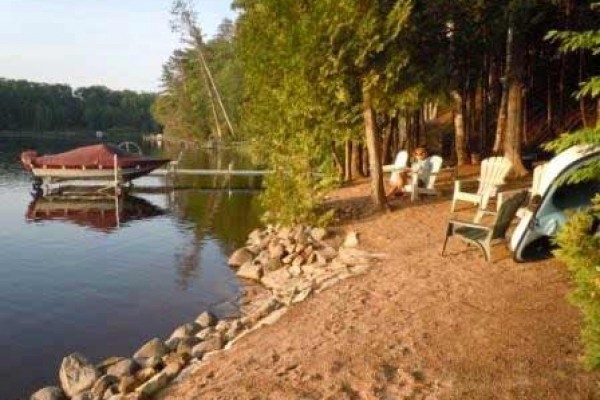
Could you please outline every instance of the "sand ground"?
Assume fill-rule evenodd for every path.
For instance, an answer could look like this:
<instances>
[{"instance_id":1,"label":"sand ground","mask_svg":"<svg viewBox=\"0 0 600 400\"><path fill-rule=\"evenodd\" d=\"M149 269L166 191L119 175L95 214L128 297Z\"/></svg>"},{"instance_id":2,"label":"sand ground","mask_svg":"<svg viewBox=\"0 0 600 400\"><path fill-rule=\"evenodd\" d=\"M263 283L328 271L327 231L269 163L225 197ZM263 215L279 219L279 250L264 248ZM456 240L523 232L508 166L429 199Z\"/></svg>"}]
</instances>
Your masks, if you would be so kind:
<instances>
[{"instance_id":1,"label":"sand ground","mask_svg":"<svg viewBox=\"0 0 600 400\"><path fill-rule=\"evenodd\" d=\"M351 217L339 224L339 229L360 231L361 248L385 254L386 258L364 275L349 279L293 307L276 324L248 335L230 350L216 355L209 363L165 391L159 398L163 400L204 399L600 399L600 374L584 372L578 360L582 350L579 340L580 313L565 300L570 282L565 268L555 260L516 265L500 248L495 255L496 262L488 264L477 250L467 247L457 239L450 239L448 256L440 255L450 200L427 200L412 205L408 200L394 200L392 212L382 214L369 212L368 186L363 183L337 191L331 200Z\"/></svg>"}]
</instances>

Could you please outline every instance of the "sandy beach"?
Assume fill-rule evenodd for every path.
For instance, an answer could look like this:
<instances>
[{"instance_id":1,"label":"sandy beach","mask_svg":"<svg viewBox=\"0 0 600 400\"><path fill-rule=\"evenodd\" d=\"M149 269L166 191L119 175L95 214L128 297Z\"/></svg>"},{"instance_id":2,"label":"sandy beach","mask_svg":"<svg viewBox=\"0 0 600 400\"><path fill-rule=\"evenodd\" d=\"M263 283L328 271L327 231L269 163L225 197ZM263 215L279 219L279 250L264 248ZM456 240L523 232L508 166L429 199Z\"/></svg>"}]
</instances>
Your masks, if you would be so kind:
<instances>
[{"instance_id":1,"label":"sandy beach","mask_svg":"<svg viewBox=\"0 0 600 400\"><path fill-rule=\"evenodd\" d=\"M392 212L382 214L369 212L368 183L361 183L335 191L330 201L353 216L340 221L336 229L360 232L360 248L385 254L385 258L364 275L348 279L292 307L277 323L248 334L231 349L217 354L195 371L160 394L160 400L208 399L600 399L599 373L585 372L578 360L582 350L579 340L580 314L566 300L570 280L565 268L555 260L517 265L499 248L494 263L486 263L481 253L456 239L450 239L447 257L440 256L449 209L449 198L425 200L414 204L405 199L394 200Z\"/></svg>"}]
</instances>

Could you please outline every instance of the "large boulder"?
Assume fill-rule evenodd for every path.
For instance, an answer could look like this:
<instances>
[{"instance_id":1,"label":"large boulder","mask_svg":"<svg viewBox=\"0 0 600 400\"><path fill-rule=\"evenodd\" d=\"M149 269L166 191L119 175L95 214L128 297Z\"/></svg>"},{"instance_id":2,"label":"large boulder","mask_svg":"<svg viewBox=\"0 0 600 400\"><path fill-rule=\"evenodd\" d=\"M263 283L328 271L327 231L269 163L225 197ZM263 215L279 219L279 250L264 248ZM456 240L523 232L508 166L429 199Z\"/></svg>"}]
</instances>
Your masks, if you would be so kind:
<instances>
[{"instance_id":1,"label":"large boulder","mask_svg":"<svg viewBox=\"0 0 600 400\"><path fill-rule=\"evenodd\" d=\"M111 366L125 359L124 357L111 356L103 361L96 365L96 368L102 373L106 373L107 369Z\"/></svg>"},{"instance_id":2,"label":"large boulder","mask_svg":"<svg viewBox=\"0 0 600 400\"><path fill-rule=\"evenodd\" d=\"M95 400L103 397L97 397L90 391L84 391L72 397L71 400Z\"/></svg>"},{"instance_id":3,"label":"large boulder","mask_svg":"<svg viewBox=\"0 0 600 400\"><path fill-rule=\"evenodd\" d=\"M235 267L239 267L248 262L253 260L254 254L245 248L240 248L233 253L230 257L228 261L228 265Z\"/></svg>"},{"instance_id":4,"label":"large boulder","mask_svg":"<svg viewBox=\"0 0 600 400\"><path fill-rule=\"evenodd\" d=\"M129 359L124 359L109 367L106 374L120 378L124 376L130 375L134 373L139 367L137 363L133 360Z\"/></svg>"},{"instance_id":5,"label":"large boulder","mask_svg":"<svg viewBox=\"0 0 600 400\"><path fill-rule=\"evenodd\" d=\"M270 289L278 288L286 285L288 280L291 276L285 267L276 271L269 273L262 277L261 282L264 286Z\"/></svg>"},{"instance_id":6,"label":"large boulder","mask_svg":"<svg viewBox=\"0 0 600 400\"><path fill-rule=\"evenodd\" d=\"M281 244L277 242L273 242L272 241L268 247L268 251L270 258L275 258L280 259L284 256L285 252L285 247Z\"/></svg>"},{"instance_id":7,"label":"large boulder","mask_svg":"<svg viewBox=\"0 0 600 400\"><path fill-rule=\"evenodd\" d=\"M257 228L252 231L248 236L247 245L252 245L259 246L262 240L263 236L263 235L261 230Z\"/></svg>"},{"instance_id":8,"label":"large boulder","mask_svg":"<svg viewBox=\"0 0 600 400\"><path fill-rule=\"evenodd\" d=\"M244 328L244 327L240 320L233 320L231 324L229 329L225 334L225 338L228 342L229 341L233 340Z\"/></svg>"},{"instance_id":9,"label":"large boulder","mask_svg":"<svg viewBox=\"0 0 600 400\"><path fill-rule=\"evenodd\" d=\"M118 385L118 389L120 393L126 394L134 391L136 387L137 387L139 383L137 379L135 377L131 376L124 376L120 381Z\"/></svg>"},{"instance_id":10,"label":"large boulder","mask_svg":"<svg viewBox=\"0 0 600 400\"><path fill-rule=\"evenodd\" d=\"M216 331L214 327L208 327L196 334L196 337L202 341L206 340L212 336L213 336Z\"/></svg>"},{"instance_id":11,"label":"large boulder","mask_svg":"<svg viewBox=\"0 0 600 400\"><path fill-rule=\"evenodd\" d=\"M166 387L169 381L169 377L166 372L162 372L157 374L150 379L148 381L137 388L136 391L141 394L144 398L149 397Z\"/></svg>"},{"instance_id":12,"label":"large boulder","mask_svg":"<svg viewBox=\"0 0 600 400\"><path fill-rule=\"evenodd\" d=\"M291 229L287 227L281 227L277 232L277 237L281 239L289 239L290 237Z\"/></svg>"},{"instance_id":13,"label":"large boulder","mask_svg":"<svg viewBox=\"0 0 600 400\"><path fill-rule=\"evenodd\" d=\"M254 264L250 262L247 262L239 268L236 275L242 278L259 281L263 275L263 267L260 265Z\"/></svg>"},{"instance_id":14,"label":"large boulder","mask_svg":"<svg viewBox=\"0 0 600 400\"><path fill-rule=\"evenodd\" d=\"M192 349L192 356L196 358L200 359L207 353L218 350L222 349L224 345L223 339L219 335L214 337L197 345Z\"/></svg>"},{"instance_id":15,"label":"large boulder","mask_svg":"<svg viewBox=\"0 0 600 400\"><path fill-rule=\"evenodd\" d=\"M57 387L53 386L49 386L41 389L37 391L31 396L30 400L66 400L63 390Z\"/></svg>"},{"instance_id":16,"label":"large boulder","mask_svg":"<svg viewBox=\"0 0 600 400\"><path fill-rule=\"evenodd\" d=\"M157 338L154 338L145 344L134 354L133 359L141 366L145 368L152 367L156 366L160 362L162 357L168 352L168 348L166 346L162 341Z\"/></svg>"},{"instance_id":17,"label":"large boulder","mask_svg":"<svg viewBox=\"0 0 600 400\"><path fill-rule=\"evenodd\" d=\"M110 375L105 375L96 381L91 390L91 394L96 398L101 398L106 391L112 386L118 384L119 381L117 377Z\"/></svg>"},{"instance_id":18,"label":"large boulder","mask_svg":"<svg viewBox=\"0 0 600 400\"><path fill-rule=\"evenodd\" d=\"M200 338L194 337L190 337L182 339L181 340L175 350L176 354L181 354L179 355L187 354L191 354L192 348L197 344L201 342Z\"/></svg>"},{"instance_id":19,"label":"large boulder","mask_svg":"<svg viewBox=\"0 0 600 400\"><path fill-rule=\"evenodd\" d=\"M187 323L182 325L175 329L175 330L172 334L169 339L182 338L193 336L203 328L197 323Z\"/></svg>"},{"instance_id":20,"label":"large boulder","mask_svg":"<svg viewBox=\"0 0 600 400\"><path fill-rule=\"evenodd\" d=\"M98 370L82 355L78 353L74 353L62 359L61 365L59 373L59 377L62 388L68 397L72 397L91 388L95 381L99 378L100 374Z\"/></svg>"},{"instance_id":21,"label":"large boulder","mask_svg":"<svg viewBox=\"0 0 600 400\"><path fill-rule=\"evenodd\" d=\"M212 327L213 326L217 324L218 320L214 315L207 311L205 311L197 317L195 322L202 328Z\"/></svg>"},{"instance_id":22,"label":"large boulder","mask_svg":"<svg viewBox=\"0 0 600 400\"><path fill-rule=\"evenodd\" d=\"M327 230L323 228L313 228L310 232L310 236L311 236L313 240L318 242L324 239L327 235Z\"/></svg>"}]
</instances>

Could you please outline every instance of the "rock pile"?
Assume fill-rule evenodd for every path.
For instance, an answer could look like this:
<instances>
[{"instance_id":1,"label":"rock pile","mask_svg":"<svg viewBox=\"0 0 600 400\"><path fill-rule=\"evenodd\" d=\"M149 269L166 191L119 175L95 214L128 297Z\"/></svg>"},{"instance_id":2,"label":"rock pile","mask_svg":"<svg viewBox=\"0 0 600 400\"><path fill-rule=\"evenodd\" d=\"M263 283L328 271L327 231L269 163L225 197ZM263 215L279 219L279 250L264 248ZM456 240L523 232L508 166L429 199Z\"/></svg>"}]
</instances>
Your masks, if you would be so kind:
<instances>
[{"instance_id":1,"label":"rock pile","mask_svg":"<svg viewBox=\"0 0 600 400\"><path fill-rule=\"evenodd\" d=\"M337 248L331 244L337 241L333 238L327 241L328 232L322 228L313 228L299 225L293 228L278 228L270 226L263 230L256 229L249 236L246 246L235 251L229 259L229 265L238 269L237 275L243 278L257 281L272 291L274 297L283 304L288 305L304 300L312 293L322 290L348 277L364 273L377 260L378 255L357 249L359 241L357 232L349 232L344 239L341 247Z\"/></svg>"},{"instance_id":2,"label":"rock pile","mask_svg":"<svg viewBox=\"0 0 600 400\"><path fill-rule=\"evenodd\" d=\"M136 400L149 399L178 376L182 376L219 351L227 350L241 337L263 326L276 322L287 310L290 304L302 301L313 293L326 289L342 279L363 273L377 260L378 256L355 248L358 244L358 235L352 232L347 235L339 248L332 243L341 241L334 237L327 240L328 232L321 228L313 228L300 225L293 228L279 228L270 226L263 230L254 230L249 236L246 246L235 251L229 259L229 265L238 269L237 273L240 277L259 282L270 291L270 295L254 301L248 313L239 318L230 320L219 320L209 312L203 312L194 321L178 326L166 340L155 338L143 345L131 358L111 357L94 366L82 354L74 353L64 358L59 371L60 386L48 386L31 395L31 400Z\"/></svg>"}]
</instances>

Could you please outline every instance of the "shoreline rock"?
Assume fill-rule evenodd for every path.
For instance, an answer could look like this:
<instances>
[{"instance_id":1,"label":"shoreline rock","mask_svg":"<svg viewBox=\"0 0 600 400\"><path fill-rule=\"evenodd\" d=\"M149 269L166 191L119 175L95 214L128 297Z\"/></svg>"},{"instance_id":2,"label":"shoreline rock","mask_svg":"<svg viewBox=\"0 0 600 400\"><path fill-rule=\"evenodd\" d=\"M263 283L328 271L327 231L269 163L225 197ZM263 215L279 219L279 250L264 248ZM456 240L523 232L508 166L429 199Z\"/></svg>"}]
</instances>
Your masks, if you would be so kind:
<instances>
[{"instance_id":1,"label":"shoreline rock","mask_svg":"<svg viewBox=\"0 0 600 400\"><path fill-rule=\"evenodd\" d=\"M111 357L94 367L82 354L74 353L64 358L59 372L61 388L51 386L39 390L31 396L31 400L134 400L147 399L166 387L173 380L178 380L219 352L228 350L240 339L264 326L273 324L283 316L292 304L301 302L349 277L363 274L383 256L358 249L358 232L348 232L341 247L334 244L342 242L341 238L322 228L314 228L303 225L292 227L279 227L269 226L264 230L256 229L249 234L246 247L235 250L228 261L229 265L238 269L236 273L239 277L256 282L265 295L251 297L242 301L245 310L239 318L220 320L206 310L193 321L178 326L164 342L158 338L153 338L140 347L131 358Z\"/></svg>"}]
</instances>

